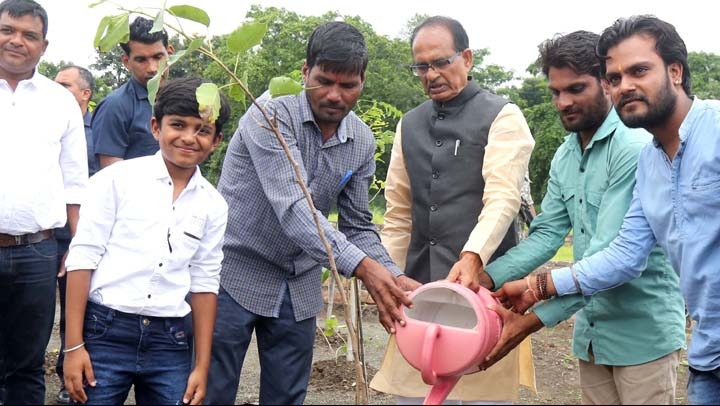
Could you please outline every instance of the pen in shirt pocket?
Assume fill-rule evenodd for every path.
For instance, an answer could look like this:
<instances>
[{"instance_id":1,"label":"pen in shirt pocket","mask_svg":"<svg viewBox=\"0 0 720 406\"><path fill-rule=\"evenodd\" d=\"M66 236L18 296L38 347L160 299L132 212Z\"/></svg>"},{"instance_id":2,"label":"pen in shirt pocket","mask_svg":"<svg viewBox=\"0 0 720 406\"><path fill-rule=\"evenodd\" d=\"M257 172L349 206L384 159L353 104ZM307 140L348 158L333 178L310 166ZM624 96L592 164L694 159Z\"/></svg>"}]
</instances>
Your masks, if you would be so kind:
<instances>
[{"instance_id":1,"label":"pen in shirt pocket","mask_svg":"<svg viewBox=\"0 0 720 406\"><path fill-rule=\"evenodd\" d=\"M460 147L461 143L460 139L456 140L455 145L454 156L458 156L458 151Z\"/></svg>"},{"instance_id":2,"label":"pen in shirt pocket","mask_svg":"<svg viewBox=\"0 0 720 406\"><path fill-rule=\"evenodd\" d=\"M339 184L339 187L343 187L348 183L351 178L353 174L353 171L351 170L347 170L347 171L343 177L342 178Z\"/></svg>"}]
</instances>

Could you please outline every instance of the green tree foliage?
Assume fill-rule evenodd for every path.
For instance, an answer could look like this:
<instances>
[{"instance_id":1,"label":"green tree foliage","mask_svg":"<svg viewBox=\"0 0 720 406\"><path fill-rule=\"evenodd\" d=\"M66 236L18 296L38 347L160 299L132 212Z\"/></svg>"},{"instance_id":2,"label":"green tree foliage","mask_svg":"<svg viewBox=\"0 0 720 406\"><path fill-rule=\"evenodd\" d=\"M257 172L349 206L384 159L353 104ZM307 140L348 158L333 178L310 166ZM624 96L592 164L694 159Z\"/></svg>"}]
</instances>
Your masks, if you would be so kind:
<instances>
[{"instance_id":1,"label":"green tree foliage","mask_svg":"<svg viewBox=\"0 0 720 406\"><path fill-rule=\"evenodd\" d=\"M546 192L549 175L550 164L557 149L562 143L567 133L560 122L558 114L552 102L552 98L548 88L546 79L537 69L533 70L532 66L527 70L536 74L523 80L521 87L502 88L499 93L507 97L521 108L536 142L530 162L529 172L532 183L532 192L533 200L539 203Z\"/></svg>"},{"instance_id":2,"label":"green tree foliage","mask_svg":"<svg viewBox=\"0 0 720 406\"><path fill-rule=\"evenodd\" d=\"M720 55L701 52L691 52L688 56L688 61L691 69L693 90L694 94L702 99L720 99Z\"/></svg>"}]
</instances>

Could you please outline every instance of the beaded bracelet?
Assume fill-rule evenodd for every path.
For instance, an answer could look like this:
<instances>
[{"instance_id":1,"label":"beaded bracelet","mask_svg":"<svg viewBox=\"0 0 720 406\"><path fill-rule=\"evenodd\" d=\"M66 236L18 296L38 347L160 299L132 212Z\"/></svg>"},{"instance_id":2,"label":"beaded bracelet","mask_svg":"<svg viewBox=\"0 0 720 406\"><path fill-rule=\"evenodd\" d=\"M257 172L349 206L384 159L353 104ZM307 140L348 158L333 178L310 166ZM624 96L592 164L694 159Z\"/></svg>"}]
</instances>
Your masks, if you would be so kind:
<instances>
[{"instance_id":1,"label":"beaded bracelet","mask_svg":"<svg viewBox=\"0 0 720 406\"><path fill-rule=\"evenodd\" d=\"M547 277L548 279L548 273L544 272L541 273L537 275L536 281L537 287L539 294L540 299L545 300L549 298L547 290L548 282Z\"/></svg>"}]
</instances>

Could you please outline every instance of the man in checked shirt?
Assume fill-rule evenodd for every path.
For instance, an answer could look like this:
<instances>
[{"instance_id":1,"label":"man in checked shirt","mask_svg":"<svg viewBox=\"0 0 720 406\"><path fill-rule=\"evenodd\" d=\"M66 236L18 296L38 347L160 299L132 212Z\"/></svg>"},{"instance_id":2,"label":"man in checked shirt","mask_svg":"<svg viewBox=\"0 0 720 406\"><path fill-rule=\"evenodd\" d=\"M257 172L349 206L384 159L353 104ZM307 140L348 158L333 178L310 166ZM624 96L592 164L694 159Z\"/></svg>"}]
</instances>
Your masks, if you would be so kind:
<instances>
[{"instance_id":1,"label":"man in checked shirt","mask_svg":"<svg viewBox=\"0 0 720 406\"><path fill-rule=\"evenodd\" d=\"M258 109L253 106L243 118L227 152L218 188L231 207L224 249L225 259L223 266L207 398L207 404L234 404L243 361L254 330L257 336L261 367L260 404L303 404L310 375L317 314L322 310L321 268L328 265L328 257L317 231L310 209L295 179L294 171L276 137L267 129ZM368 55L363 36L357 29L343 22L331 22L318 27L310 38L302 71L307 90L298 95L272 99L264 108L274 116L310 190L325 232L333 249L339 271L346 277L359 277L377 302L382 324L392 333L394 320L400 321L399 304L411 305L404 292L420 285L403 275L384 249L372 221L368 200L369 184L375 171L374 154L375 149L373 133L351 110L357 102L364 84ZM335 230L326 218L333 204L338 204L339 231Z\"/></svg>"}]
</instances>

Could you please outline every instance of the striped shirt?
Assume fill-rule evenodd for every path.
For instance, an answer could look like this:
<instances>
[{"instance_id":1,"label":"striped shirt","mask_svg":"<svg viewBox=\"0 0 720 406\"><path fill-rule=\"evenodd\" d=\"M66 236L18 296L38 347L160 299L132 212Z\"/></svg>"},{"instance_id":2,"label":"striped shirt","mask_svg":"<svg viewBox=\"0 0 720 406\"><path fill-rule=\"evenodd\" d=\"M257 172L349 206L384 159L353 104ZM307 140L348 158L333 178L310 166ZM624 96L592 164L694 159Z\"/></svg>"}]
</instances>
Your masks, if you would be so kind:
<instances>
[{"instance_id":1,"label":"striped shirt","mask_svg":"<svg viewBox=\"0 0 720 406\"><path fill-rule=\"evenodd\" d=\"M278 317L284 294L289 289L296 320L300 321L314 317L322 310L321 277L322 267L329 267L327 254L319 236L311 211L296 180L294 171L276 137L268 130L258 109L253 106L243 117L227 151L218 189L229 204L230 210L224 249L225 258L221 275L221 286L245 309L263 317ZM369 186L375 171L374 153L375 147L372 131L352 112L342 120L335 135L324 143L306 95L304 91L298 95L278 98L265 103L265 108L274 115L309 188L324 231L332 247L339 272L349 278L364 257L370 257L388 268L397 277L403 273L392 261L382 245L369 209ZM339 216L338 231L326 220L331 209L336 203Z\"/></svg>"}]
</instances>

